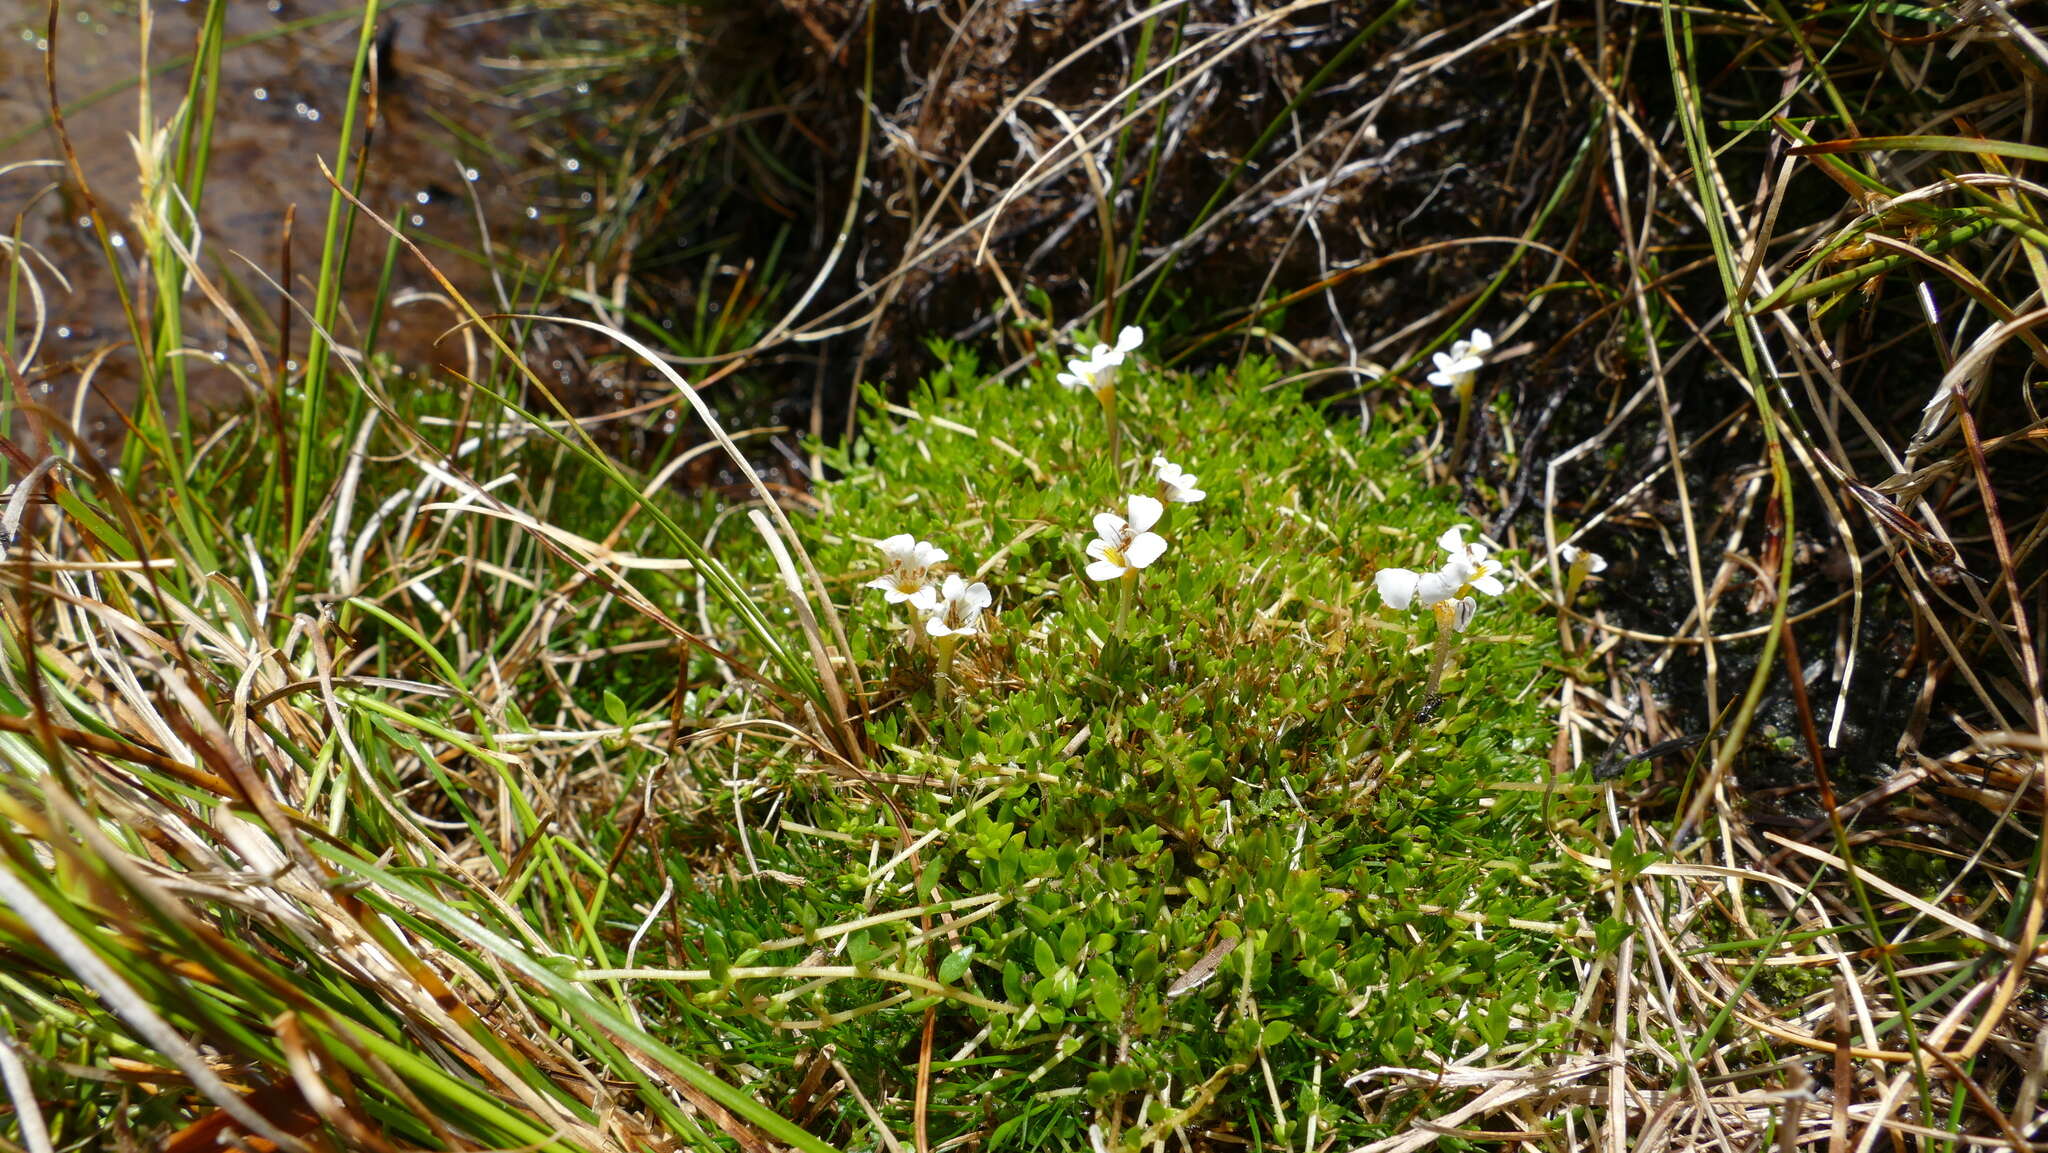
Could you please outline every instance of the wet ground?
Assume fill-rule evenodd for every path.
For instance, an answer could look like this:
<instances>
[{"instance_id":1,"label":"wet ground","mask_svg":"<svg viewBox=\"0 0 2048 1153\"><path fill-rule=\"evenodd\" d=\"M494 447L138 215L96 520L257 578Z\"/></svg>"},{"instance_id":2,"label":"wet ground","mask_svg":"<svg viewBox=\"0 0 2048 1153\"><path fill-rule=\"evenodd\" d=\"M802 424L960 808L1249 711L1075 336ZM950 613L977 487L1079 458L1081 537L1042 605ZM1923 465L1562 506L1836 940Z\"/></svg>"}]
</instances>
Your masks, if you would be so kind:
<instances>
[{"instance_id":1,"label":"wet ground","mask_svg":"<svg viewBox=\"0 0 2048 1153\"><path fill-rule=\"evenodd\" d=\"M35 0L0 0L0 220L43 259L29 263L44 302L34 387L65 407L85 394L77 410L86 433L101 444L118 435L118 413L132 403L134 371L117 284L93 227L91 205L97 201L121 275L136 289L132 244L138 168L131 139L137 132L143 55L136 3L65 3L57 11L53 46L50 7ZM520 271L555 249L587 194L572 190L580 157L550 153L546 135L529 131L564 81L523 65L519 50L534 35L530 17L506 13L503 5L401 1L383 4L375 121L363 199L378 211L401 221L464 293L493 306L519 296ZM231 299L257 304L246 313L272 322L258 337L277 354L279 299L251 265L311 301L330 189L319 164L334 165L363 6L338 0L232 0L227 6L219 104L200 211L202 266ZM416 262L400 260L375 346L406 366L454 359L453 344L435 344L453 318L437 287ZM156 3L147 59L156 121L163 122L183 98L206 4ZM215 355L223 369L193 374L193 405L212 409L243 394L249 358L195 293L186 308L188 344ZM351 247L341 342L360 348L387 247L385 235L366 224ZM51 117L45 62L54 51L55 90L91 199L61 163L64 151ZM18 361L36 329L33 293L21 287L11 347ZM304 349L305 320L297 317L287 361Z\"/></svg>"}]
</instances>

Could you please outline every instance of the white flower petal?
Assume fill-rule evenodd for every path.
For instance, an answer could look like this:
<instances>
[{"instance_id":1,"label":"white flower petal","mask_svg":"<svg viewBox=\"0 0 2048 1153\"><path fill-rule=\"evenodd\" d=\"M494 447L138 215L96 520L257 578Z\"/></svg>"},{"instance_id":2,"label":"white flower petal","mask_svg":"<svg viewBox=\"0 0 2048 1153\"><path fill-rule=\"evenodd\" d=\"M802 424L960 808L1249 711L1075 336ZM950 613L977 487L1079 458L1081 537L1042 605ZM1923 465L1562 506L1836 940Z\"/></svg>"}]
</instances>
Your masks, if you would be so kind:
<instances>
[{"instance_id":1,"label":"white flower petal","mask_svg":"<svg viewBox=\"0 0 2048 1153\"><path fill-rule=\"evenodd\" d=\"M1475 599L1467 597L1458 599L1452 602L1454 617L1454 627L1457 632L1464 632L1476 615L1478 605Z\"/></svg>"},{"instance_id":2,"label":"white flower petal","mask_svg":"<svg viewBox=\"0 0 2048 1153\"><path fill-rule=\"evenodd\" d=\"M1195 503L1205 499L1206 491L1190 487L1176 487L1169 495L1167 499L1175 503Z\"/></svg>"},{"instance_id":3,"label":"white flower petal","mask_svg":"<svg viewBox=\"0 0 2048 1153\"><path fill-rule=\"evenodd\" d=\"M1500 596L1504 591L1504 585L1499 579L1491 575L1482 575L1473 578L1468 582L1471 587L1490 596Z\"/></svg>"},{"instance_id":4,"label":"white flower petal","mask_svg":"<svg viewBox=\"0 0 2048 1153\"><path fill-rule=\"evenodd\" d=\"M1126 571L1125 567L1107 560L1098 559L1089 564L1085 570L1086 575L1093 580L1102 581L1108 581L1120 578Z\"/></svg>"},{"instance_id":5,"label":"white flower petal","mask_svg":"<svg viewBox=\"0 0 2048 1153\"><path fill-rule=\"evenodd\" d=\"M1459 572L1455 570L1441 570L1421 575L1417 583L1416 600L1423 607L1431 607L1455 596L1464 583Z\"/></svg>"},{"instance_id":6,"label":"white flower petal","mask_svg":"<svg viewBox=\"0 0 2048 1153\"><path fill-rule=\"evenodd\" d=\"M1157 560L1167 550L1168 542L1157 533L1145 532L1138 535L1125 550L1125 556L1130 565L1135 568L1147 567Z\"/></svg>"},{"instance_id":7,"label":"white flower petal","mask_svg":"<svg viewBox=\"0 0 2048 1153\"><path fill-rule=\"evenodd\" d=\"M992 603L992 594L984 582L974 582L966 587L963 599L965 603L973 613L977 614L982 610L988 608Z\"/></svg>"},{"instance_id":8,"label":"white flower petal","mask_svg":"<svg viewBox=\"0 0 2048 1153\"><path fill-rule=\"evenodd\" d=\"M900 603L907 600L918 612L929 613L936 611L939 599L939 591L927 585L906 596L897 591L892 591L888 598L891 603Z\"/></svg>"},{"instance_id":9,"label":"white flower petal","mask_svg":"<svg viewBox=\"0 0 2048 1153\"><path fill-rule=\"evenodd\" d=\"M1144 337L1143 329L1135 325L1124 326L1120 332L1116 344L1116 351L1126 353L1134 351L1142 344Z\"/></svg>"},{"instance_id":10,"label":"white flower petal","mask_svg":"<svg viewBox=\"0 0 2048 1153\"><path fill-rule=\"evenodd\" d=\"M1492 336L1484 329L1475 328L1470 335L1468 343L1468 350L1473 354L1481 356L1493 350L1494 344Z\"/></svg>"},{"instance_id":11,"label":"white flower petal","mask_svg":"<svg viewBox=\"0 0 2048 1153\"><path fill-rule=\"evenodd\" d=\"M1128 525L1125 519L1113 513L1104 512L1096 514L1093 519L1093 524L1100 540L1114 547L1120 547L1125 536Z\"/></svg>"},{"instance_id":12,"label":"white flower petal","mask_svg":"<svg viewBox=\"0 0 2048 1153\"><path fill-rule=\"evenodd\" d=\"M1158 499L1142 494L1131 494L1128 499L1128 506L1130 514L1129 526L1134 531L1140 533L1145 532L1158 522L1164 511L1164 506Z\"/></svg>"},{"instance_id":13,"label":"white flower petal","mask_svg":"<svg viewBox=\"0 0 2048 1153\"><path fill-rule=\"evenodd\" d=\"M1446 530L1437 540L1437 544L1445 551L1455 557L1465 553L1466 546L1462 538L1467 526L1459 525Z\"/></svg>"},{"instance_id":14,"label":"white flower petal","mask_svg":"<svg viewBox=\"0 0 2048 1153\"><path fill-rule=\"evenodd\" d=\"M1375 574L1375 584L1384 602L1390 607L1399 610L1406 610L1414 600L1421 577L1415 571L1399 568L1379 569Z\"/></svg>"}]
</instances>

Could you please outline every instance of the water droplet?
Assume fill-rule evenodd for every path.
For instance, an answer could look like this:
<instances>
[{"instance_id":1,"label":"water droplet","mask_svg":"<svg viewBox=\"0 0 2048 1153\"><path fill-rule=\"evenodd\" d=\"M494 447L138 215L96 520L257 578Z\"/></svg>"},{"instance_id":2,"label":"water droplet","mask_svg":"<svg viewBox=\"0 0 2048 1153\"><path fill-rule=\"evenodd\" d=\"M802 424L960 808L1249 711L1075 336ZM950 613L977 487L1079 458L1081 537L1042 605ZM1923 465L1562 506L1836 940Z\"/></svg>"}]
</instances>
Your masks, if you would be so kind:
<instances>
[{"instance_id":1,"label":"water droplet","mask_svg":"<svg viewBox=\"0 0 2048 1153\"><path fill-rule=\"evenodd\" d=\"M299 363L294 359L287 359L285 367L288 372L295 372L300 368Z\"/></svg>"},{"instance_id":2,"label":"water droplet","mask_svg":"<svg viewBox=\"0 0 2048 1153\"><path fill-rule=\"evenodd\" d=\"M430 201L430 193L424 190L415 193L414 198L416 202L421 205L427 205Z\"/></svg>"},{"instance_id":3,"label":"water droplet","mask_svg":"<svg viewBox=\"0 0 2048 1153\"><path fill-rule=\"evenodd\" d=\"M61 339L69 339L72 334L72 329L67 325L65 326L59 326L56 330L56 335Z\"/></svg>"},{"instance_id":4,"label":"water droplet","mask_svg":"<svg viewBox=\"0 0 2048 1153\"><path fill-rule=\"evenodd\" d=\"M591 203L593 198L592 193L588 191L585 191L580 194L579 199L581 203L587 204Z\"/></svg>"},{"instance_id":5,"label":"water droplet","mask_svg":"<svg viewBox=\"0 0 2048 1153\"><path fill-rule=\"evenodd\" d=\"M590 90L588 82L578 82L574 87L575 92L580 95L587 95Z\"/></svg>"},{"instance_id":6,"label":"water droplet","mask_svg":"<svg viewBox=\"0 0 2048 1153\"><path fill-rule=\"evenodd\" d=\"M80 216L77 221L78 228L89 229L93 226L89 216Z\"/></svg>"},{"instance_id":7,"label":"water droplet","mask_svg":"<svg viewBox=\"0 0 2048 1153\"><path fill-rule=\"evenodd\" d=\"M253 98L258 101L268 101L269 95L266 87L257 87L252 92Z\"/></svg>"},{"instance_id":8,"label":"water droplet","mask_svg":"<svg viewBox=\"0 0 2048 1153\"><path fill-rule=\"evenodd\" d=\"M268 0L266 7L269 12L273 14L281 13L283 6L281 0Z\"/></svg>"},{"instance_id":9,"label":"water droplet","mask_svg":"<svg viewBox=\"0 0 2048 1153\"><path fill-rule=\"evenodd\" d=\"M125 237L120 234L114 234L110 240L110 244L116 249L125 248L126 244Z\"/></svg>"},{"instance_id":10,"label":"water droplet","mask_svg":"<svg viewBox=\"0 0 2048 1153\"><path fill-rule=\"evenodd\" d=\"M225 352L217 350L211 354L213 359L218 363L224 363L227 358Z\"/></svg>"},{"instance_id":11,"label":"water droplet","mask_svg":"<svg viewBox=\"0 0 2048 1153\"><path fill-rule=\"evenodd\" d=\"M306 117L309 121L316 122L320 120L321 114L317 108L309 108L306 113Z\"/></svg>"},{"instance_id":12,"label":"water droplet","mask_svg":"<svg viewBox=\"0 0 2048 1153\"><path fill-rule=\"evenodd\" d=\"M479 178L479 174L478 170L473 168L465 168L463 172L464 178L467 182L476 182Z\"/></svg>"},{"instance_id":13,"label":"water droplet","mask_svg":"<svg viewBox=\"0 0 2048 1153\"><path fill-rule=\"evenodd\" d=\"M574 158L565 159L563 166L566 171L573 173L580 171L580 161Z\"/></svg>"},{"instance_id":14,"label":"water droplet","mask_svg":"<svg viewBox=\"0 0 2048 1153\"><path fill-rule=\"evenodd\" d=\"M416 228L424 225L424 217L418 214L414 214L409 217L409 223Z\"/></svg>"},{"instance_id":15,"label":"water droplet","mask_svg":"<svg viewBox=\"0 0 2048 1153\"><path fill-rule=\"evenodd\" d=\"M526 217L530 220L538 218L539 214L537 207L533 206L527 206L525 210Z\"/></svg>"}]
</instances>

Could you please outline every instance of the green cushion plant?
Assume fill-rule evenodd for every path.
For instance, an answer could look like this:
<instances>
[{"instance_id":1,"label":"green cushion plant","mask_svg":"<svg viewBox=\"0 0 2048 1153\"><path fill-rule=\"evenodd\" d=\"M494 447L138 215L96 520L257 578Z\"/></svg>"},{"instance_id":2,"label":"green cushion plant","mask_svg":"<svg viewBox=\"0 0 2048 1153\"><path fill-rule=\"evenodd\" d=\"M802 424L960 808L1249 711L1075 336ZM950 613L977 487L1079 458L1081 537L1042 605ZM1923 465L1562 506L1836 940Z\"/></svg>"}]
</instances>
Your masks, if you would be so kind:
<instances>
[{"instance_id":1,"label":"green cushion plant","mask_svg":"<svg viewBox=\"0 0 2048 1153\"><path fill-rule=\"evenodd\" d=\"M1592 934L1580 912L1589 886L1547 833L1585 814L1588 792L1550 779L1557 628L1540 595L1522 583L1467 616L1436 698L1427 692L1439 639L1430 613L1398 612L1374 588L1378 570L1438 558L1437 538L1462 521L1451 493L1427 486L1418 460L1431 414L1399 405L1378 409L1369 427L1325 417L1268 361L1198 376L1122 366L1120 466L1088 398L1060 388L1048 363L1013 384L986 381L971 353L940 347L945 366L896 407L874 395L866 437L838 456L808 543L819 569L834 575L877 757L868 774L784 772L778 822L748 838L757 867L809 882L767 890L804 945L734 957L736 967L832 955L859 975L789 996L793 979L730 990L772 1029L826 1022L882 1096L908 1102L926 1026L916 1006L933 1008L929 1112L934 1140L980 1130L990 1148L1079 1148L1092 1139L1135 1148L1178 1125L1225 1126L1295 1141L1304 1125L1350 1140L1388 1131L1420 1103L1405 1091L1363 1099L1346 1081L1377 1066L1432 1068L1485 1047L1491 1064L1542 1057L1567 1025ZM935 636L923 624L946 573L990 591L970 630ZM865 587L886 577L898 588L915 541L945 551L923 600ZM1117 553L1096 515L1130 511L1127 543L1148 527L1167 542ZM924 974L944 989L891 987L881 972Z\"/></svg>"}]
</instances>

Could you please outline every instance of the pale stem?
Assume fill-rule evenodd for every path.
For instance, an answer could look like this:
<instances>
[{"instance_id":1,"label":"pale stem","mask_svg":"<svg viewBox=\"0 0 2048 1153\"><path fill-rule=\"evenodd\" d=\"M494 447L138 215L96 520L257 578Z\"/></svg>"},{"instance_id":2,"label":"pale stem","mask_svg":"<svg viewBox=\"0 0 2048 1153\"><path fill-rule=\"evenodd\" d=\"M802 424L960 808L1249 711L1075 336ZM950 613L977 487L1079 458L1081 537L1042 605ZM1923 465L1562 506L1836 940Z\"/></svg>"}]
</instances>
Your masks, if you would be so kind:
<instances>
[{"instance_id":1,"label":"pale stem","mask_svg":"<svg viewBox=\"0 0 2048 1153\"><path fill-rule=\"evenodd\" d=\"M1132 604L1136 597L1138 575L1135 570L1126 570L1119 579L1120 592L1116 630L1116 635L1121 638L1127 635Z\"/></svg>"}]
</instances>

